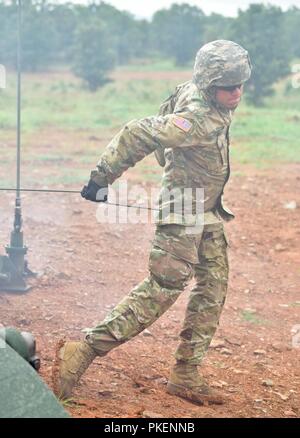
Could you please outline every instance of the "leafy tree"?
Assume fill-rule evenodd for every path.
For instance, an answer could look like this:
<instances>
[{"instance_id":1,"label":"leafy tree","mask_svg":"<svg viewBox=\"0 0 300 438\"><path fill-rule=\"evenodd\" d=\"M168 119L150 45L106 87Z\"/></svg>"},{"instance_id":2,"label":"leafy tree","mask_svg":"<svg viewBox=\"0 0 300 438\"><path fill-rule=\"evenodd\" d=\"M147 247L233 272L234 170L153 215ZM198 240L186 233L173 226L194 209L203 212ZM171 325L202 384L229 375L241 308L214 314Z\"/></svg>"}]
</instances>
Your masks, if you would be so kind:
<instances>
[{"instance_id":1,"label":"leafy tree","mask_svg":"<svg viewBox=\"0 0 300 438\"><path fill-rule=\"evenodd\" d=\"M205 43L219 39L228 39L228 37L232 23L235 19L230 17L225 17L217 13L213 13L209 16L205 17L205 22L204 41Z\"/></svg>"},{"instance_id":2,"label":"leafy tree","mask_svg":"<svg viewBox=\"0 0 300 438\"><path fill-rule=\"evenodd\" d=\"M291 52L294 57L300 57L300 40L299 36L300 24L300 9L296 7L292 7L285 13L284 18L284 23L283 27L284 31L284 34L286 38L286 45L290 48Z\"/></svg>"},{"instance_id":3,"label":"leafy tree","mask_svg":"<svg viewBox=\"0 0 300 438\"><path fill-rule=\"evenodd\" d=\"M95 91L109 80L107 77L108 72L112 70L115 64L116 53L111 48L111 36L106 27L105 24L98 19L95 19L90 22L82 24L77 31L75 38L74 53L73 72L85 81L91 91Z\"/></svg>"},{"instance_id":4,"label":"leafy tree","mask_svg":"<svg viewBox=\"0 0 300 438\"><path fill-rule=\"evenodd\" d=\"M164 9L159 11L154 14L152 22L152 27L153 43L155 48L168 56L175 57L177 65L183 65L190 61L194 58L197 51L203 43L204 19L204 14L199 8L185 4L173 4L170 9Z\"/></svg>"},{"instance_id":5,"label":"leafy tree","mask_svg":"<svg viewBox=\"0 0 300 438\"><path fill-rule=\"evenodd\" d=\"M135 19L131 14L125 11L120 11L114 7L99 0L98 1L94 0L87 8L88 20L92 20L92 17L96 17L106 24L107 30L111 35L110 47L116 52L116 63L120 65L128 63L132 57L137 56L140 48L140 41L142 38L143 31L139 25L139 21Z\"/></svg>"},{"instance_id":6,"label":"leafy tree","mask_svg":"<svg viewBox=\"0 0 300 438\"><path fill-rule=\"evenodd\" d=\"M70 64L72 57L72 50L73 48L76 30L80 21L82 7L76 6L70 3L68 4L62 4L56 5L49 8L49 14L54 24L55 34L54 47L55 45L55 53L53 57L53 62L58 63L66 63Z\"/></svg>"},{"instance_id":7,"label":"leafy tree","mask_svg":"<svg viewBox=\"0 0 300 438\"><path fill-rule=\"evenodd\" d=\"M16 8L11 7L4 4L0 4L0 63L6 66L14 66L16 63L16 30L15 32L17 20Z\"/></svg>"},{"instance_id":8,"label":"leafy tree","mask_svg":"<svg viewBox=\"0 0 300 438\"><path fill-rule=\"evenodd\" d=\"M22 3L22 66L24 70L33 71L41 70L46 68L52 63L55 52L55 34L54 23L50 15L46 0L28 0ZM16 0L0 6L0 28L2 34L0 40L0 55L4 62L8 66L16 66L17 36L17 18L18 4Z\"/></svg>"},{"instance_id":9,"label":"leafy tree","mask_svg":"<svg viewBox=\"0 0 300 438\"><path fill-rule=\"evenodd\" d=\"M135 43L133 55L137 57L145 58L151 54L152 47L151 46L151 41L150 37L151 31L151 23L146 20L138 20L135 24L135 28L132 33Z\"/></svg>"},{"instance_id":10,"label":"leafy tree","mask_svg":"<svg viewBox=\"0 0 300 438\"><path fill-rule=\"evenodd\" d=\"M245 11L239 11L238 17L233 23L231 31L231 38L246 48L249 52L253 65L253 71L251 79L246 87L246 91L249 101L256 105L262 105L265 97L273 94L273 84L282 77L289 73L290 52L287 46L283 32L284 14L280 8L273 6L265 6L261 4L253 4Z\"/></svg>"},{"instance_id":11,"label":"leafy tree","mask_svg":"<svg viewBox=\"0 0 300 438\"><path fill-rule=\"evenodd\" d=\"M249 50L254 66L253 76L246 90L250 101L256 104L262 104L265 96L271 95L274 82L289 72L290 57L300 57L300 41L299 37L300 19L300 9L296 7L291 8L284 14L280 8L253 3L245 12L239 11L238 18L228 18L216 13L206 17L201 9L187 4L174 4L168 9L162 9L154 14L152 21L134 19L132 15L99 0L91 0L85 5L76 5L71 2L60 4L55 0L23 0L22 58L23 68L30 71L45 70L58 64L72 65L74 71L87 82L91 89L95 89L106 81L108 72L117 64L125 64L138 57L145 58L157 55L175 58L177 65L183 65L193 60L196 52L202 44L215 39L233 39ZM17 0L0 0L0 63L8 67L16 65L17 29Z\"/></svg>"},{"instance_id":12,"label":"leafy tree","mask_svg":"<svg viewBox=\"0 0 300 438\"><path fill-rule=\"evenodd\" d=\"M53 20L49 12L48 5L46 0L29 0L23 4L22 19L22 65L24 70L35 71L46 69L52 62L55 57L56 47L56 32Z\"/></svg>"}]
</instances>

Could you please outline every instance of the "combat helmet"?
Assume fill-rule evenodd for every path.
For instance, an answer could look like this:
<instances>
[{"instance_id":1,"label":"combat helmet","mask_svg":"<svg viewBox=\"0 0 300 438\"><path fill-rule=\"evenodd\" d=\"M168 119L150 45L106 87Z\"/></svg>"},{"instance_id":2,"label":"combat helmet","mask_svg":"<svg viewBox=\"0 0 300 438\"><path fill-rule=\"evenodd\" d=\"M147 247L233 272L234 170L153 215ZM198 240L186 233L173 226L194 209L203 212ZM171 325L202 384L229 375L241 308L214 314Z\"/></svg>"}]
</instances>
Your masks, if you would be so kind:
<instances>
[{"instance_id":1,"label":"combat helmet","mask_svg":"<svg viewBox=\"0 0 300 438\"><path fill-rule=\"evenodd\" d=\"M205 45L199 50L196 56L195 64L194 68L193 81L200 90L206 90L213 86L230 86L245 83L250 77L252 67L248 52L238 44L234 42L226 40L216 40Z\"/></svg>"}]
</instances>

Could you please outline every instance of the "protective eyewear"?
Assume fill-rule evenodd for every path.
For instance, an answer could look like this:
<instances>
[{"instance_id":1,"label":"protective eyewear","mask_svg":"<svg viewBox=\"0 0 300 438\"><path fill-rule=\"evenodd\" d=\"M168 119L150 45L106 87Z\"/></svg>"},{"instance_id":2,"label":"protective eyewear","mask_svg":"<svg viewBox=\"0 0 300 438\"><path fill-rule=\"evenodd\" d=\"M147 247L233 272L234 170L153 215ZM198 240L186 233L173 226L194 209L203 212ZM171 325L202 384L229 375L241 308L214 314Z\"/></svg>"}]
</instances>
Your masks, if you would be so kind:
<instances>
[{"instance_id":1,"label":"protective eyewear","mask_svg":"<svg viewBox=\"0 0 300 438\"><path fill-rule=\"evenodd\" d=\"M223 91L229 92L231 93L235 91L237 89L241 89L242 85L243 84L237 84L239 85L227 86L218 86L217 88Z\"/></svg>"}]
</instances>

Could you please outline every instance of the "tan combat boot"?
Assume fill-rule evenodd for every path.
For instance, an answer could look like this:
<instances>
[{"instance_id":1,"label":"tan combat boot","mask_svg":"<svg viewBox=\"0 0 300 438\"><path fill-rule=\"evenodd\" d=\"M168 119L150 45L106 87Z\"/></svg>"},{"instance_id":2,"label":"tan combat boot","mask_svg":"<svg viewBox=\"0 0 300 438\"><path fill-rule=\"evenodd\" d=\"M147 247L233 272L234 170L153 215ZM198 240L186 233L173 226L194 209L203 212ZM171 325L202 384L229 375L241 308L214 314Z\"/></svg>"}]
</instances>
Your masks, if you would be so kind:
<instances>
[{"instance_id":1,"label":"tan combat boot","mask_svg":"<svg viewBox=\"0 0 300 438\"><path fill-rule=\"evenodd\" d=\"M199 374L197 370L197 366L178 362L173 368L167 386L167 392L170 394L175 395L196 403L202 404L223 404L224 400L218 392L210 388L205 381Z\"/></svg>"},{"instance_id":2,"label":"tan combat boot","mask_svg":"<svg viewBox=\"0 0 300 438\"><path fill-rule=\"evenodd\" d=\"M73 388L78 382L80 378L98 354L84 341L70 342L65 342L64 340L59 342L56 351L55 363L52 372L52 379L54 392L59 399L65 400L70 398L72 393Z\"/></svg>"}]
</instances>

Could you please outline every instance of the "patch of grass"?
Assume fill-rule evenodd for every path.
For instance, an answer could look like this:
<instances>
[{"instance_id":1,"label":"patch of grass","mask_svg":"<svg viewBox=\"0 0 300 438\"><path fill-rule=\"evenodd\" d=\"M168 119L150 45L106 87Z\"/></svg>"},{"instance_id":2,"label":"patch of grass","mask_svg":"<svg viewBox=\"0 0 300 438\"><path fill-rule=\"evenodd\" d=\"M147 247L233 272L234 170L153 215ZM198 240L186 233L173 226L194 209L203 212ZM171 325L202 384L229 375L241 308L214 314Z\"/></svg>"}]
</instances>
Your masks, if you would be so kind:
<instances>
[{"instance_id":1,"label":"patch of grass","mask_svg":"<svg viewBox=\"0 0 300 438\"><path fill-rule=\"evenodd\" d=\"M34 157L30 143L36 144L35 140L38 133L63 132L74 138L74 134L91 133L102 138L97 151L97 159L106 142L103 138L103 134L110 136L130 120L157 114L160 104L174 89L177 84L176 75L171 73L183 69L177 68L172 60L151 59L142 61L137 64L121 67L117 73L118 80L108 83L96 92L92 93L82 87L80 81L67 71L60 71L47 74L23 74L22 122L22 136L24 145L22 158L26 161L33 160L40 166L44 162L55 163L71 156L76 163L88 165L93 158L93 150L97 149L89 144L84 146L82 155L74 159L75 150L71 148L71 141L66 140L66 145L52 145L51 153L45 153L36 148ZM240 164L248 164L259 168L272 166L279 163L292 162L300 162L300 90L290 88L291 78L287 78L276 85L276 94L266 101L267 105L261 108L254 108L243 102L238 109L231 128L232 144L231 149L233 160ZM3 134L3 141L14 138L16 123L16 92L15 73L8 74L7 89L0 91L0 128ZM137 167L139 173L149 181L159 181L161 177L159 172L155 173L149 164L142 164ZM136 79L134 75L136 71L155 72L170 72L170 78L162 80L152 79L150 74L143 76L148 79ZM11 146L2 151L5 167L14 162L15 150ZM187 68L192 74L192 65ZM122 80L122 71L126 73ZM130 80L130 71L133 75ZM73 181L75 177L68 178Z\"/></svg>"},{"instance_id":2,"label":"patch of grass","mask_svg":"<svg viewBox=\"0 0 300 438\"><path fill-rule=\"evenodd\" d=\"M44 155L36 156L37 155L33 156L27 155L26 157L26 161L30 161L32 160L38 162L42 162L59 163L64 164L62 163L67 163L72 161L71 157L64 157L61 155L55 155L42 154Z\"/></svg>"},{"instance_id":3,"label":"patch of grass","mask_svg":"<svg viewBox=\"0 0 300 438\"><path fill-rule=\"evenodd\" d=\"M247 310L243 310L241 313L241 318L242 320L250 323L256 325L265 325L269 322L268 321L258 316L255 312Z\"/></svg>"},{"instance_id":4,"label":"patch of grass","mask_svg":"<svg viewBox=\"0 0 300 438\"><path fill-rule=\"evenodd\" d=\"M247 174L242 170L232 170L231 173L231 175L238 177L244 176Z\"/></svg>"},{"instance_id":5,"label":"patch of grass","mask_svg":"<svg viewBox=\"0 0 300 438\"><path fill-rule=\"evenodd\" d=\"M72 408L76 407L76 400L75 402L74 398L69 398L71 399L59 399L59 401L63 408Z\"/></svg>"},{"instance_id":6,"label":"patch of grass","mask_svg":"<svg viewBox=\"0 0 300 438\"><path fill-rule=\"evenodd\" d=\"M300 301L295 302L291 303L290 302L289 307L300 307Z\"/></svg>"},{"instance_id":7,"label":"patch of grass","mask_svg":"<svg viewBox=\"0 0 300 438\"><path fill-rule=\"evenodd\" d=\"M214 361L213 364L216 368L222 369L226 368L226 364L224 362L220 361Z\"/></svg>"},{"instance_id":8,"label":"patch of grass","mask_svg":"<svg viewBox=\"0 0 300 438\"><path fill-rule=\"evenodd\" d=\"M66 172L62 171L61 174L44 176L43 178L39 179L39 183L43 186L45 186L45 185L50 187L62 184L63 185L78 185L81 189L81 185L82 185L87 182L89 175L89 173L85 170L80 170L82 171L72 172Z\"/></svg>"},{"instance_id":9,"label":"patch of grass","mask_svg":"<svg viewBox=\"0 0 300 438\"><path fill-rule=\"evenodd\" d=\"M12 175L10 178L5 178L1 177L0 180L0 187L3 188L11 188L15 187L14 179Z\"/></svg>"},{"instance_id":10,"label":"patch of grass","mask_svg":"<svg viewBox=\"0 0 300 438\"><path fill-rule=\"evenodd\" d=\"M69 130L97 130L120 127L131 119L140 118L157 113L161 101L167 97L173 87L168 81L152 81L148 79L136 81L117 81L109 83L93 94L77 85L75 78L73 83L62 87L56 76L47 75L36 88L36 79L31 75L24 74L23 83L22 116L22 131L32 133L50 127L61 128ZM0 106L0 128L8 130L14 130L16 125L15 104L15 81L8 82L8 88L1 93Z\"/></svg>"},{"instance_id":11,"label":"patch of grass","mask_svg":"<svg viewBox=\"0 0 300 438\"><path fill-rule=\"evenodd\" d=\"M119 68L120 71L131 72L139 71L140 72L149 72L153 71L157 72L164 71L183 71L188 69L189 67L192 72L193 64L192 62L187 66L177 66L174 60L170 59L153 58L151 59L146 59L138 60L130 64Z\"/></svg>"},{"instance_id":12,"label":"patch of grass","mask_svg":"<svg viewBox=\"0 0 300 438\"><path fill-rule=\"evenodd\" d=\"M252 164L259 167L266 166L271 166L275 163L294 162L300 162L300 145L298 140L300 133L300 112L284 110L275 107L261 108L253 108L242 105L237 112L237 115L232 124L232 134L233 144L231 148L233 159L240 163L247 164Z\"/></svg>"}]
</instances>

